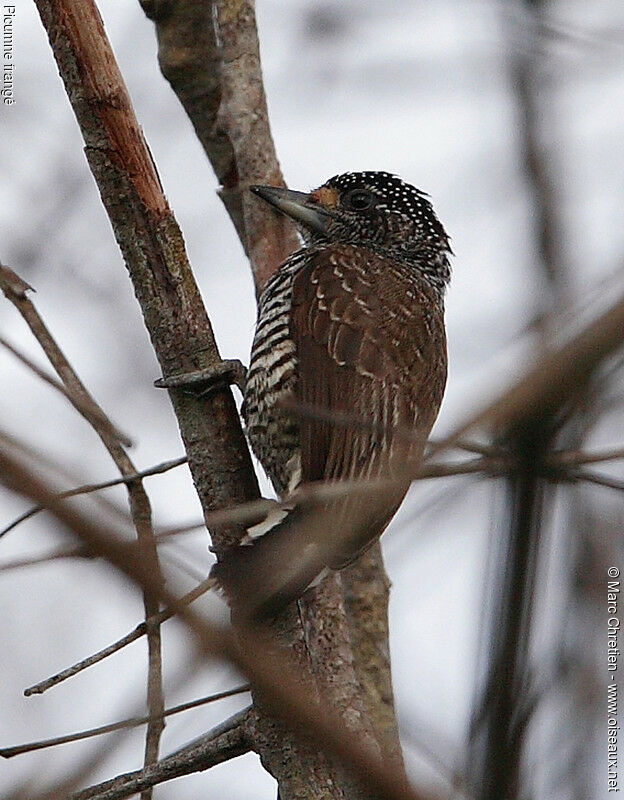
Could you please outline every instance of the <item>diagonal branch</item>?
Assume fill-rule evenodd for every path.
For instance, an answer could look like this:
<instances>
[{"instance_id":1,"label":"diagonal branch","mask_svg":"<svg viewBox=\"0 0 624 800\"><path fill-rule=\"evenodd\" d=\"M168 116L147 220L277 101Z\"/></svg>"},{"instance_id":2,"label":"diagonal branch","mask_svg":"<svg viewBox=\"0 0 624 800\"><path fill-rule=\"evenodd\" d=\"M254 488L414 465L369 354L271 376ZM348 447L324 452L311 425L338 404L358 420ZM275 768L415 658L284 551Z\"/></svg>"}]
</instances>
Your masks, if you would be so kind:
<instances>
[{"instance_id":1,"label":"diagonal branch","mask_svg":"<svg viewBox=\"0 0 624 800\"><path fill-rule=\"evenodd\" d=\"M59 745L82 740L121 730L134 728L149 723L151 719L149 716L133 717L75 733L15 746L0 748L0 756L6 759L38 750L45 749ZM224 691L165 709L161 717L167 717L223 699L238 695L249 691L249 685L243 685L230 690Z\"/></svg>"},{"instance_id":2,"label":"diagonal branch","mask_svg":"<svg viewBox=\"0 0 624 800\"><path fill-rule=\"evenodd\" d=\"M36 2L86 145L85 152L126 263L164 378L169 378L187 372L219 367L220 357L201 298L190 269L181 233L162 191L160 181L93 0L55 0L51 2ZM200 499L206 511L258 497L257 486L231 392L221 385L212 393L194 393L178 388L168 390L176 412ZM220 544L237 539L235 531L214 531Z\"/></svg>"},{"instance_id":3,"label":"diagonal branch","mask_svg":"<svg viewBox=\"0 0 624 800\"><path fill-rule=\"evenodd\" d=\"M574 476L576 480L585 481L607 488L613 489L617 491L624 491L624 480L587 470L581 470Z\"/></svg>"},{"instance_id":4,"label":"diagonal branch","mask_svg":"<svg viewBox=\"0 0 624 800\"><path fill-rule=\"evenodd\" d=\"M218 764L247 753L250 749L250 743L246 730L246 722L249 712L246 710L238 713L193 743L154 764L147 766L142 770L124 774L74 794L67 800L119 800L139 792L144 792L156 785L179 777L208 769Z\"/></svg>"},{"instance_id":5,"label":"diagonal branch","mask_svg":"<svg viewBox=\"0 0 624 800\"><path fill-rule=\"evenodd\" d=\"M33 305L26 294L33 289L9 268L0 264L0 288L6 297L17 309L34 335L61 381L61 385L48 376L32 362L9 346L11 351L41 378L52 385L64 394L79 412L101 437L105 435L112 440L117 440L126 446L131 444L130 440L114 426L80 380ZM7 347L8 343L2 342Z\"/></svg>"},{"instance_id":6,"label":"diagonal branch","mask_svg":"<svg viewBox=\"0 0 624 800\"><path fill-rule=\"evenodd\" d=\"M112 655L143 636L147 633L148 626L157 627L174 616L176 612L173 607L166 607L157 614L136 626L134 629L117 641L58 673L24 690L24 696L30 696L42 693L59 684ZM214 586L214 581L209 578L181 597L178 602L185 605L197 599Z\"/></svg>"},{"instance_id":7,"label":"diagonal branch","mask_svg":"<svg viewBox=\"0 0 624 800\"><path fill-rule=\"evenodd\" d=\"M87 484L59 493L56 499L66 499L84 494L91 493L122 484L130 484L144 478L163 473L187 463L188 458L184 456L179 458L166 461L144 470L131 473L118 478L97 483ZM44 510L43 506L38 505L32 507L17 517L0 531L0 538L25 521Z\"/></svg>"},{"instance_id":8,"label":"diagonal branch","mask_svg":"<svg viewBox=\"0 0 624 800\"><path fill-rule=\"evenodd\" d=\"M594 319L566 342L546 354L509 389L483 409L462 422L448 437L432 446L431 453L437 455L451 448L468 433L483 429L496 430L517 427L539 417L552 415L587 384L596 370L624 344L624 296L620 296L613 305Z\"/></svg>"},{"instance_id":9,"label":"diagonal branch","mask_svg":"<svg viewBox=\"0 0 624 800\"><path fill-rule=\"evenodd\" d=\"M0 335L0 344L39 378L63 395L86 420L95 422L98 426L127 446L131 443L128 437L116 429L91 398L68 390L64 384L58 381L38 366L27 356L3 337ZM5 271L6 267L0 267L0 270ZM2 277L0 274L0 288Z\"/></svg>"}]
</instances>

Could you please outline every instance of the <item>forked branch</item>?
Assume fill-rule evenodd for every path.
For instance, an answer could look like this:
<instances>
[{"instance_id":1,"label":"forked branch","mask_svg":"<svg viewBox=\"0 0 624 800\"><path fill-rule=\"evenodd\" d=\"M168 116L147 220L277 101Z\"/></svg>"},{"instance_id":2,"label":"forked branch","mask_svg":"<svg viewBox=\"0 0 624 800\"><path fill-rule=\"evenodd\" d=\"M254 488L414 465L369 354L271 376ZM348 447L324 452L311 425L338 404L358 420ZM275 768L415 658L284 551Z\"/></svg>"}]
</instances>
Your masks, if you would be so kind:
<instances>
[{"instance_id":1,"label":"forked branch","mask_svg":"<svg viewBox=\"0 0 624 800\"><path fill-rule=\"evenodd\" d=\"M77 410L91 426L99 437L126 483L132 520L143 555L157 579L162 581L156 543L152 523L151 506L141 478L137 476L137 470L123 447L124 437L119 434L104 412L89 393L50 332L27 295L29 288L14 272L3 266L0 272L0 288L21 314L44 351L50 363L62 382L62 389ZM148 592L143 592L143 600L145 612L148 649L148 673L147 702L149 713L146 735L145 765L157 761L161 734L164 727L164 701L162 685L162 663L160 630L159 625L148 622L158 614L159 608L158 597ZM142 800L150 800L147 794Z\"/></svg>"}]
</instances>

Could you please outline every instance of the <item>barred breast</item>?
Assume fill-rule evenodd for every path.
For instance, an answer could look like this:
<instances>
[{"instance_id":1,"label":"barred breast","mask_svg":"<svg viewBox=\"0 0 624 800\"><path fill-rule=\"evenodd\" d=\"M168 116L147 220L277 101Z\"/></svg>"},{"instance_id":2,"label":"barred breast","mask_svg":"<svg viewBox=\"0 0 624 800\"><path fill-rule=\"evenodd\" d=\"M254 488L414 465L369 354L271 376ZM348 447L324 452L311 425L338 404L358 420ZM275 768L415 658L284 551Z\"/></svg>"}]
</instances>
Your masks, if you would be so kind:
<instances>
[{"instance_id":1,"label":"barred breast","mask_svg":"<svg viewBox=\"0 0 624 800\"><path fill-rule=\"evenodd\" d=\"M292 254L269 281L259 301L258 317L246 382L243 411L250 443L255 454L262 464L276 491L280 495L295 488L300 480L300 461L299 428L296 421L281 409L280 404L295 394L297 359L296 349L290 333L290 316L293 280L298 271L304 266L309 255L309 250L300 250Z\"/></svg>"}]
</instances>

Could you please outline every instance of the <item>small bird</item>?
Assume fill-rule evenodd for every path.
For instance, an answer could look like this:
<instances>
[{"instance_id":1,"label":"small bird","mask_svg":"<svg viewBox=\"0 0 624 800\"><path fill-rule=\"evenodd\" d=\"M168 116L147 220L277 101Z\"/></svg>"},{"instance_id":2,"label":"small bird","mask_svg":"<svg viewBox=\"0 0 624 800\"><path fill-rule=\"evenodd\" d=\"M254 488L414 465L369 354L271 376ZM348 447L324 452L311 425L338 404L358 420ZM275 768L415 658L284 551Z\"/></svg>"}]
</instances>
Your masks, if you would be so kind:
<instances>
[{"instance_id":1,"label":"small bird","mask_svg":"<svg viewBox=\"0 0 624 800\"><path fill-rule=\"evenodd\" d=\"M251 529L243 544L224 553L213 572L231 600L247 605L253 615L272 614L304 592L326 569L340 569L352 562L381 535L401 503L409 485L409 472L419 461L442 400L448 370L443 299L450 276L450 241L425 194L391 173L373 171L338 174L309 194L270 186L250 186L251 192L296 221L305 244L285 261L269 281L260 298L257 324L246 381L243 410L251 445L280 498L309 483L396 479L381 491L347 493L317 505L315 513L301 505L280 509L280 513Z\"/></svg>"}]
</instances>

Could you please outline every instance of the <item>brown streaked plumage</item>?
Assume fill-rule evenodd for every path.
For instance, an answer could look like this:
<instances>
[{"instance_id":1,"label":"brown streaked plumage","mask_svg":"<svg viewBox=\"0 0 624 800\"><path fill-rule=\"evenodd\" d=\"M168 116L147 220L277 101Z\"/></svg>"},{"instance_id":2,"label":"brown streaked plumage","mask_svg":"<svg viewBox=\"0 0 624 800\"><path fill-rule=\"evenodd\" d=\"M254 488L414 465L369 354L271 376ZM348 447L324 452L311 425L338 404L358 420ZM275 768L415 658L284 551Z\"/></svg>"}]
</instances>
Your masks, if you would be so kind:
<instances>
[{"instance_id":1,"label":"brown streaked plumage","mask_svg":"<svg viewBox=\"0 0 624 800\"><path fill-rule=\"evenodd\" d=\"M298 358L296 398L302 405L335 411L366 424L354 426L333 423L326 418L303 417L299 420L302 482L323 480L391 477L419 458L441 403L446 377L446 348L443 313L432 290L406 267L356 246L336 243L311 256L294 280L292 296L291 331ZM382 530L396 511L396 499L391 501ZM396 430L414 432L414 441L392 432ZM358 554L346 554L342 567Z\"/></svg>"},{"instance_id":2,"label":"brown streaked plumage","mask_svg":"<svg viewBox=\"0 0 624 800\"><path fill-rule=\"evenodd\" d=\"M447 369L443 295L449 276L449 241L425 195L389 173L367 172L337 176L309 195L270 187L252 187L258 195L298 221L307 246L293 254L270 280L262 296L245 395L244 413L252 446L280 495L308 482L399 477L399 483L365 503L361 495L324 504L315 527L331 527L330 544L319 539L309 515L297 508L267 533L254 539L254 544L224 554L215 572L229 595L266 612L300 595L323 567L343 568L380 536L400 504L407 489L406 469L419 458L442 401ZM294 401L304 413L285 415L283 406ZM396 430L413 432L413 438L397 435ZM305 413L310 407L324 413Z\"/></svg>"}]
</instances>

